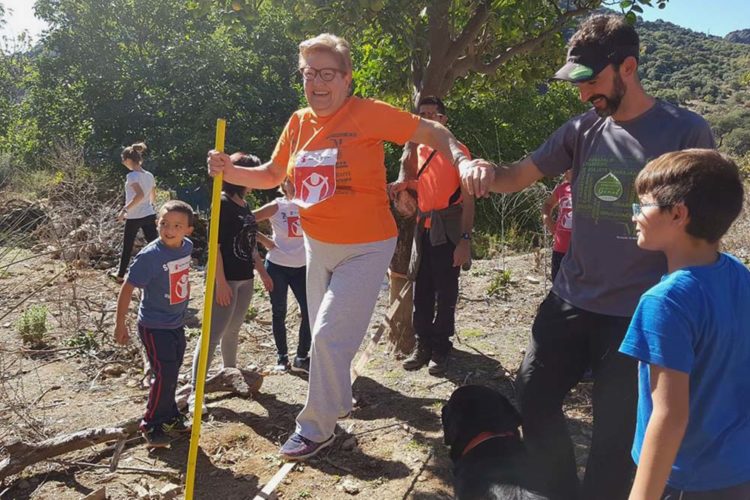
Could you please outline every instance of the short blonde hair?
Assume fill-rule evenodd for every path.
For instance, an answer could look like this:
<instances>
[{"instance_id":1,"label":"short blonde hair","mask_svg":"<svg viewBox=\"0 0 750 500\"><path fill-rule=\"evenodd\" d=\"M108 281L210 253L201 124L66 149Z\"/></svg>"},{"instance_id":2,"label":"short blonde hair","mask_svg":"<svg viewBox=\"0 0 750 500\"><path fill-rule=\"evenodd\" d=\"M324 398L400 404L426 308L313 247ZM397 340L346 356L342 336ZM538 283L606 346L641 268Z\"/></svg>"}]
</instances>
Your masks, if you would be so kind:
<instances>
[{"instance_id":1,"label":"short blonde hair","mask_svg":"<svg viewBox=\"0 0 750 500\"><path fill-rule=\"evenodd\" d=\"M309 54L313 52L328 52L338 59L341 66L340 69L347 72L351 72L352 68L350 45L345 39L329 33L322 33L322 34L304 41L299 44L299 67L301 68L304 64L304 58Z\"/></svg>"}]
</instances>

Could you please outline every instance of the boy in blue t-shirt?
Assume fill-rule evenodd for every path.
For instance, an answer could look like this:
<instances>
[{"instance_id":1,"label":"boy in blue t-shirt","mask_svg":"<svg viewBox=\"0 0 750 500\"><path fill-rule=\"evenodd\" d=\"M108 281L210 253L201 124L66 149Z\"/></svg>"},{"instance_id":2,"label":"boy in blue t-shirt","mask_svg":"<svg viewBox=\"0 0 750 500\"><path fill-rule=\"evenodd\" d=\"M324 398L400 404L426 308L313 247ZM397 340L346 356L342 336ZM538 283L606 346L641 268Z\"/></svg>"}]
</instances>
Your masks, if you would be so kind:
<instances>
[{"instance_id":1,"label":"boy in blue t-shirt","mask_svg":"<svg viewBox=\"0 0 750 500\"><path fill-rule=\"evenodd\" d=\"M191 206L181 201L173 200L164 204L159 212L157 225L159 238L150 243L140 251L130 266L126 281L122 285L118 299L116 316L115 341L125 346L130 338L125 321L133 290L137 287L143 290L137 321L139 337L145 348L153 376L147 406L140 429L150 448L166 447L170 441L167 434L175 431L182 432L189 430L174 401L179 369L183 361L186 344L184 332L184 319L190 296L189 273L193 244L187 237L193 231L194 215Z\"/></svg>"},{"instance_id":2,"label":"boy in blue t-shirt","mask_svg":"<svg viewBox=\"0 0 750 500\"><path fill-rule=\"evenodd\" d=\"M691 149L663 155L649 163L638 175L635 186L641 203L632 205L639 247L665 253L669 270L659 283L643 294L619 351L639 359L639 397L637 422L632 454L638 468L629 499L706 499L737 500L750 498L750 271L733 256L719 252L719 242L740 212L743 204L743 188L738 169L733 161L714 150Z\"/></svg>"}]
</instances>

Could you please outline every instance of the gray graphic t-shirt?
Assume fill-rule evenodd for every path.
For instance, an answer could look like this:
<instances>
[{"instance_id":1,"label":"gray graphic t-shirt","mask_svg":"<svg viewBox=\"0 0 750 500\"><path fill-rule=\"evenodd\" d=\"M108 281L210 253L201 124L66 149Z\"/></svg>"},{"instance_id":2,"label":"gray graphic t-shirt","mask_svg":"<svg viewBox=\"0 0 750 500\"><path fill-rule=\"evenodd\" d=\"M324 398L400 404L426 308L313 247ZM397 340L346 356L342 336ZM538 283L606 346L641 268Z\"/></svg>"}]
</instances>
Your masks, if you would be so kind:
<instances>
[{"instance_id":1,"label":"gray graphic t-shirt","mask_svg":"<svg viewBox=\"0 0 750 500\"><path fill-rule=\"evenodd\" d=\"M631 205L638 200L634 187L635 177L647 162L665 153L690 148L715 148L715 143L709 126L700 115L658 100L651 109L631 121L617 123L611 118L600 118L593 109L570 120L556 131L532 156L534 163L546 176L555 176L573 168L573 229L570 246L553 286L553 291L563 299L580 308L597 313L618 316L632 316L641 294L656 283L666 271L666 261L662 253L643 250L637 247Z\"/></svg>"}]
</instances>

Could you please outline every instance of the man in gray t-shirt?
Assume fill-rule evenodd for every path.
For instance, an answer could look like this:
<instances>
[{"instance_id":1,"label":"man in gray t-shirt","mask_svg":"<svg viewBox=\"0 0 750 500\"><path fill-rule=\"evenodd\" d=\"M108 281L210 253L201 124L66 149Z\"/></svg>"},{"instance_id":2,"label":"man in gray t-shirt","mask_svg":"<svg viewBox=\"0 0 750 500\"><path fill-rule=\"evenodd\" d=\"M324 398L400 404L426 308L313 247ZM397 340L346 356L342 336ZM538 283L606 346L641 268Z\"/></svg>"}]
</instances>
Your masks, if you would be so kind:
<instances>
[{"instance_id":1,"label":"man in gray t-shirt","mask_svg":"<svg viewBox=\"0 0 750 500\"><path fill-rule=\"evenodd\" d=\"M493 192L517 192L545 176L554 176L572 168L573 226L570 245L550 293L540 307L533 325L530 344L517 378L518 399L524 423L524 437L541 470L540 476L548 478L547 493L553 498L616 499L627 498L634 465L629 455L634 431L637 394L636 363L617 352L639 298L666 270L666 261L660 253L644 251L637 247L631 207L637 199L632 182L648 161L667 152L695 147L714 148L714 143L708 123L694 113L657 100L644 92L637 74L639 43L637 32L618 15L596 15L584 21L569 43L567 62L554 76L577 85L581 100L592 103L592 109L561 126L538 150L516 164L491 168L475 166L462 170L462 181L469 192L481 197ZM591 444L582 490L578 483L573 449L562 410L563 398L579 381L588 366L593 370L594 380L592 399L594 418Z\"/></svg>"}]
</instances>

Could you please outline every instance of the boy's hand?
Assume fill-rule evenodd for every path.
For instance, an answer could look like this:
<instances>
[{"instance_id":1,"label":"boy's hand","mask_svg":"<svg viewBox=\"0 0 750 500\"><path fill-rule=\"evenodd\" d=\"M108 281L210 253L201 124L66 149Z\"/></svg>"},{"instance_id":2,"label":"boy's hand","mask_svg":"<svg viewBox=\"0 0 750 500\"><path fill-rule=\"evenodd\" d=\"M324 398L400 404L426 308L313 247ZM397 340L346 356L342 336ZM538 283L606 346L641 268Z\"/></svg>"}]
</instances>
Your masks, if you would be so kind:
<instances>
[{"instance_id":1,"label":"boy's hand","mask_svg":"<svg viewBox=\"0 0 750 500\"><path fill-rule=\"evenodd\" d=\"M231 289L226 280L217 280L216 285L216 300L217 304L224 307L228 306L231 302L232 297L232 293Z\"/></svg>"},{"instance_id":2,"label":"boy's hand","mask_svg":"<svg viewBox=\"0 0 750 500\"><path fill-rule=\"evenodd\" d=\"M114 334L115 342L120 345L127 345L130 337L129 336L128 327L124 324L120 324L116 324Z\"/></svg>"}]
</instances>

